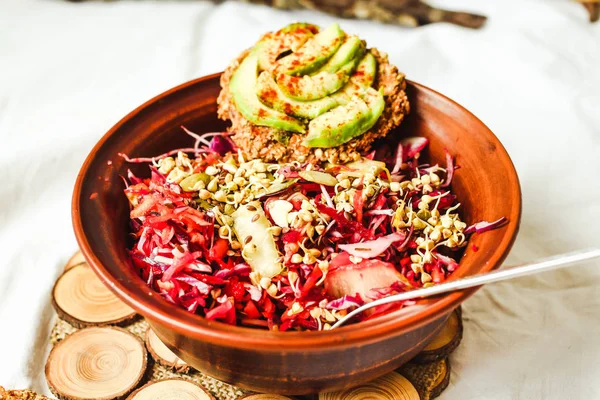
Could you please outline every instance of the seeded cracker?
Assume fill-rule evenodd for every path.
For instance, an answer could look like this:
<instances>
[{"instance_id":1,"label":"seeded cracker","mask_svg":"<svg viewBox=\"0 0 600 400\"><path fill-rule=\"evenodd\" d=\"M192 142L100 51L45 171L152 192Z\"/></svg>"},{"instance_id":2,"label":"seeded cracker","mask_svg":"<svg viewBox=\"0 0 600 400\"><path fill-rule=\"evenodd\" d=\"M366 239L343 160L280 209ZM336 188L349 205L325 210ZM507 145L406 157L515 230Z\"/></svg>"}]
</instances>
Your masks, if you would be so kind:
<instances>
[{"instance_id":1,"label":"seeded cracker","mask_svg":"<svg viewBox=\"0 0 600 400\"><path fill-rule=\"evenodd\" d=\"M381 52L373 48L369 50L377 61L377 77L374 85L375 89L384 88L385 109L375 126L365 133L340 146L328 149L314 148L310 149L302 145L305 135L301 134L290 134L288 145L278 142L276 138L283 132L271 127L255 125L246 119L236 108L229 88L229 84L232 76L242 60L249 54L249 49L244 52L228 66L221 77L221 84L222 90L218 99L218 115L220 119L232 121L230 131L234 133L231 139L251 158L261 158L266 161L328 161L334 163L343 163L359 159L361 153L364 154L371 150L371 146L376 139L386 136L391 130L399 125L408 113L410 108L406 92L405 75L389 62L387 54Z\"/></svg>"}]
</instances>

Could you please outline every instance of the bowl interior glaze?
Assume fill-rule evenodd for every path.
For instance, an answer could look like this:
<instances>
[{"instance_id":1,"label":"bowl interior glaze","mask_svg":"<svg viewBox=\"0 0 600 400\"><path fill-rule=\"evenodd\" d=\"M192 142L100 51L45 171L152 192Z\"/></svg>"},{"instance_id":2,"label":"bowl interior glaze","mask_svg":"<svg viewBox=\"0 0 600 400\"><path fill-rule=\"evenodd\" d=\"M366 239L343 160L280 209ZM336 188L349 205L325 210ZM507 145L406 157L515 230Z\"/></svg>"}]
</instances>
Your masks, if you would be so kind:
<instances>
[{"instance_id":1,"label":"bowl interior glaze","mask_svg":"<svg viewBox=\"0 0 600 400\"><path fill-rule=\"evenodd\" d=\"M193 315L168 303L146 286L133 269L127 253L129 207L123 192L123 177L129 168L138 176L148 176L147 165L126 163L117 153L124 153L132 157L154 156L179 147L189 147L193 140L180 130L182 125L197 133L223 130L227 125L216 117L216 101L219 91L219 73L188 82L158 96L133 111L113 127L96 145L86 160L77 178L72 203L72 215L76 238L85 257L103 281L124 301L150 320L189 338L207 343L223 344L240 349L317 352L337 346L350 347L381 340L413 330L448 312L467 298L475 289L454 293L438 298L421 311L401 318L392 313L370 321L347 326L332 332L269 332L248 328L231 326ZM452 188L462 205L462 215L467 224L482 220L492 221L504 216L510 221L502 228L472 237L461 260L461 266L452 276L459 277L498 268L507 255L516 237L520 221L521 197L518 178L512 162L500 142L484 124L462 107L439 93L411 81L407 89L412 111L404 123L391 134L399 136L425 136L431 140L424 157L445 166L445 149L455 156L460 168L455 175Z\"/></svg>"}]
</instances>

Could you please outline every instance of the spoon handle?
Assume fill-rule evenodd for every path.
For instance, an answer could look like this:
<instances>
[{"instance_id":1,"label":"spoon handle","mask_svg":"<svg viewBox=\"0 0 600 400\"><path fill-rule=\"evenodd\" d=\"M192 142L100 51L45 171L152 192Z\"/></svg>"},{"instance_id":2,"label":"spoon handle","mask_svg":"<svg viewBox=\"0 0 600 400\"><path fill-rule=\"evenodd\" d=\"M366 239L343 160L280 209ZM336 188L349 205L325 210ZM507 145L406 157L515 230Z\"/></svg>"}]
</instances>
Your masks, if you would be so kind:
<instances>
[{"instance_id":1,"label":"spoon handle","mask_svg":"<svg viewBox=\"0 0 600 400\"><path fill-rule=\"evenodd\" d=\"M345 323L355 316L371 308L395 302L432 296L453 291L479 286L490 283L508 280L519 277L535 274L540 272L549 271L585 261L600 258L600 248L593 248L559 255L544 259L534 262L474 275L459 279L454 280L428 287L409 291L379 299L361 306L349 313L343 318L334 324L331 329L337 328Z\"/></svg>"}]
</instances>

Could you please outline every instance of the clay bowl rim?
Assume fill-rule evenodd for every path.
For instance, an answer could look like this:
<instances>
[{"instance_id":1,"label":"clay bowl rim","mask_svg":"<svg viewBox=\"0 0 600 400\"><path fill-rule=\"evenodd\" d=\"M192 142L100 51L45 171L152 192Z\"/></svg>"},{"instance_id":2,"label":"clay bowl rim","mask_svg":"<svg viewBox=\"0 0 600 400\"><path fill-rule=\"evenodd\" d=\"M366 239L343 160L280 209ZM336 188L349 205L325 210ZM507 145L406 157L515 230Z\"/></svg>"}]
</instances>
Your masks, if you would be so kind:
<instances>
[{"instance_id":1,"label":"clay bowl rim","mask_svg":"<svg viewBox=\"0 0 600 400\"><path fill-rule=\"evenodd\" d=\"M375 319L348 325L332 331L288 332L273 332L254 328L234 326L214 321L209 321L202 317L188 312L155 296L146 296L142 298L131 293L119 279L111 274L94 253L85 235L79 210L83 181L97 152L112 135L145 108L178 91L202 82L220 78L220 72L186 82L162 93L147 101L129 113L116 124L98 141L84 161L76 180L72 200L72 220L76 238L82 252L89 264L107 287L127 304L144 316L157 323L164 325L182 335L218 345L243 349L278 352L298 350L309 351L319 351L325 348L338 347L348 347L355 343L367 344L416 329L449 312L473 294L479 288L474 288L441 296L419 311L401 316L402 309ZM499 267L508 255L517 235L521 219L522 203L520 184L514 165L503 145L488 127L469 111L451 99L423 85L407 80L408 84L440 99L457 108L480 125L482 131L486 131L487 139L493 143L507 167L504 172L510 183L511 190L510 197L517 200L506 217L509 219L503 239L489 259L478 271L486 272ZM459 273L452 278L462 277Z\"/></svg>"}]
</instances>

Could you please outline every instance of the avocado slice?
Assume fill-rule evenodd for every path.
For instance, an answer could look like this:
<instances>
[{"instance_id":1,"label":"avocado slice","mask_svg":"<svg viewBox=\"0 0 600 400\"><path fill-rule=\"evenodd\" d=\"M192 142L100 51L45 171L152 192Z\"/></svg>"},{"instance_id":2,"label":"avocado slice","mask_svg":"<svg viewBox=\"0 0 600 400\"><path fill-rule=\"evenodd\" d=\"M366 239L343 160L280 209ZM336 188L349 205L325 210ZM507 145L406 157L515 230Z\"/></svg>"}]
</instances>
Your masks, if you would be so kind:
<instances>
[{"instance_id":1,"label":"avocado slice","mask_svg":"<svg viewBox=\"0 0 600 400\"><path fill-rule=\"evenodd\" d=\"M320 68L318 72L327 72L334 73L354 59L361 59L365 47L363 41L356 36L349 36L332 57L324 66Z\"/></svg>"},{"instance_id":2,"label":"avocado slice","mask_svg":"<svg viewBox=\"0 0 600 400\"><path fill-rule=\"evenodd\" d=\"M377 66L376 60L370 52L367 52L358 64L355 71L350 77L349 81L338 91L331 95L330 97L336 101L337 105L345 105L349 103L354 96L360 96L363 91L373 85L377 73L376 64Z\"/></svg>"},{"instance_id":3,"label":"avocado slice","mask_svg":"<svg viewBox=\"0 0 600 400\"><path fill-rule=\"evenodd\" d=\"M325 71L320 72L314 75L292 76L281 73L276 75L276 80L279 87L288 97L298 100L308 101L321 99L331 94L336 92L345 85L356 68L360 59L357 58L350 61L340 68L337 72L333 73Z\"/></svg>"},{"instance_id":4,"label":"avocado slice","mask_svg":"<svg viewBox=\"0 0 600 400\"><path fill-rule=\"evenodd\" d=\"M279 66L277 68L278 72L290 75L305 75L315 71L328 61L335 53L341 45L345 35L337 23L334 23L308 40L295 52L283 58L278 61Z\"/></svg>"},{"instance_id":5,"label":"avocado slice","mask_svg":"<svg viewBox=\"0 0 600 400\"><path fill-rule=\"evenodd\" d=\"M232 214L233 220L233 229L240 243L245 243L244 250L241 254L255 272L259 273L261 277L266 277L271 278L280 273L283 267L279 259L280 255L273 236L269 229L271 225L263 210L259 201L256 201L240 207ZM245 246L249 246L247 250Z\"/></svg>"},{"instance_id":6,"label":"avocado slice","mask_svg":"<svg viewBox=\"0 0 600 400\"><path fill-rule=\"evenodd\" d=\"M308 135L306 136L305 143L307 147L315 147L328 148L338 146L345 143L369 130L377 121L383 112L385 105L384 98L382 92L368 87L360 96L354 96L347 104L337 107L330 111L312 120L309 125Z\"/></svg>"},{"instance_id":7,"label":"avocado slice","mask_svg":"<svg viewBox=\"0 0 600 400\"><path fill-rule=\"evenodd\" d=\"M375 80L375 68L371 67L375 61L374 57L368 52L362 59L356 58L338 71L341 75L356 67L356 70L350 78L356 77L356 82L350 81L338 91L328 96L323 97L317 100L309 101L296 100L283 91L276 83L271 73L264 71L260 74L257 84L257 95L262 102L269 107L295 117L311 120L340 105L345 105L351 100L354 95L359 95L366 87L361 86ZM362 65L362 71L358 76L357 73ZM306 76L302 78L315 78L317 75L310 77ZM288 78L301 79L301 78L287 76Z\"/></svg>"},{"instance_id":8,"label":"avocado slice","mask_svg":"<svg viewBox=\"0 0 600 400\"><path fill-rule=\"evenodd\" d=\"M260 70L269 70L274 68L278 59L286 53L295 51L302 46L305 42L316 34L319 30L318 26L306 23L293 23L274 33L270 33L263 36L259 42L255 45L253 49L258 55Z\"/></svg>"},{"instance_id":9,"label":"avocado slice","mask_svg":"<svg viewBox=\"0 0 600 400\"><path fill-rule=\"evenodd\" d=\"M295 33L307 31L313 34L317 34L320 30L319 26L313 24L307 23L297 22L295 23L291 23L283 28L278 32L287 33Z\"/></svg>"},{"instance_id":10,"label":"avocado slice","mask_svg":"<svg viewBox=\"0 0 600 400\"><path fill-rule=\"evenodd\" d=\"M297 100L308 101L320 99L337 91L345 85L349 78L349 75L354 72L364 53L364 43L354 35L347 39L333 56L316 74L300 76L291 76L281 72L275 74L275 78L280 88L287 96Z\"/></svg>"},{"instance_id":11,"label":"avocado slice","mask_svg":"<svg viewBox=\"0 0 600 400\"><path fill-rule=\"evenodd\" d=\"M339 105L335 98L329 97L325 97L321 99L313 101L299 101L286 96L276 83L269 71L263 71L260 75L257 82L257 96L265 105L288 115L306 119L313 119Z\"/></svg>"},{"instance_id":12,"label":"avocado slice","mask_svg":"<svg viewBox=\"0 0 600 400\"><path fill-rule=\"evenodd\" d=\"M315 75L292 76L281 73L276 76L277 83L280 89L289 97L293 99L304 101L316 100L321 99L337 91L348 81L349 77L347 74L339 73L321 72Z\"/></svg>"},{"instance_id":13,"label":"avocado slice","mask_svg":"<svg viewBox=\"0 0 600 400\"><path fill-rule=\"evenodd\" d=\"M377 73L377 62L375 58L371 52L367 52L359 63L351 77L350 80L354 84L364 88L372 87L376 77Z\"/></svg>"},{"instance_id":14,"label":"avocado slice","mask_svg":"<svg viewBox=\"0 0 600 400\"><path fill-rule=\"evenodd\" d=\"M241 63L233 74L230 83L230 88L236 108L245 118L256 125L268 126L283 130L300 133L306 132L305 126L299 120L280 112L274 110L267 107L261 103L256 94L258 62L258 58L256 54L252 52Z\"/></svg>"}]
</instances>

